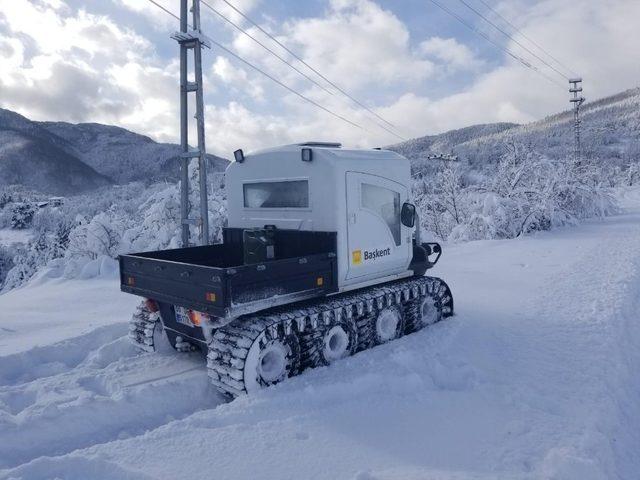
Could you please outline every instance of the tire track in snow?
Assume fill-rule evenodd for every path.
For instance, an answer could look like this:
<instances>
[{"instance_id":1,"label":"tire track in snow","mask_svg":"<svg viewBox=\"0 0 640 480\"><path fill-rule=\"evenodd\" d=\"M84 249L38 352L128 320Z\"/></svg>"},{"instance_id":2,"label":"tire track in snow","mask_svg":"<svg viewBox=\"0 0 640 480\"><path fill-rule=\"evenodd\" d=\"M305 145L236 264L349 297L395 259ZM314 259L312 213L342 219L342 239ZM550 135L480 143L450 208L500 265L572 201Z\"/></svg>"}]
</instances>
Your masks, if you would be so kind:
<instances>
[{"instance_id":1,"label":"tire track in snow","mask_svg":"<svg viewBox=\"0 0 640 480\"><path fill-rule=\"evenodd\" d=\"M583 231L574 240L576 248L581 250L576 261L568 263L558 272L547 279L545 286L532 297L524 322L538 327L522 330L522 336L512 343L520 347L513 368L524 373L512 387L513 401L525 411L536 411L547 422L556 424L557 433L545 439L552 445L541 451L539 471L546 478L581 478L587 471L594 478L627 478L640 467L627 453L636 449L640 443L637 432L629 430L629 411L640 411L629 398L629 390L638 402L640 382L624 372L636 371L640 364L638 355L628 356L637 346L631 348L630 339L640 340L640 332L637 326L637 311L629 305L637 302L637 295L640 288L640 213L629 213L578 227ZM526 430L524 436L540 434L534 430ZM526 364L535 365L535 369L527 368Z\"/></svg>"},{"instance_id":2,"label":"tire track in snow","mask_svg":"<svg viewBox=\"0 0 640 480\"><path fill-rule=\"evenodd\" d=\"M37 347L21 352L0 357L0 386L24 383L66 372L74 368L90 357L97 350L102 346L115 340L123 335L127 328L125 323L119 323L98 328L86 334L65 340L55 344Z\"/></svg>"},{"instance_id":3,"label":"tire track in snow","mask_svg":"<svg viewBox=\"0 0 640 480\"><path fill-rule=\"evenodd\" d=\"M44 456L60 456L81 448L142 434L173 420L183 418L199 410L215 407L221 400L209 385L203 360L199 354L138 354L125 336L116 336L115 332L122 333L122 325L97 329L86 335L45 347L41 347L11 356L11 365L16 371L9 375L9 367L4 370L6 382L15 377L17 384L0 386L0 468L14 467ZM82 353L82 349L90 345L98 348Z\"/></svg>"}]
</instances>

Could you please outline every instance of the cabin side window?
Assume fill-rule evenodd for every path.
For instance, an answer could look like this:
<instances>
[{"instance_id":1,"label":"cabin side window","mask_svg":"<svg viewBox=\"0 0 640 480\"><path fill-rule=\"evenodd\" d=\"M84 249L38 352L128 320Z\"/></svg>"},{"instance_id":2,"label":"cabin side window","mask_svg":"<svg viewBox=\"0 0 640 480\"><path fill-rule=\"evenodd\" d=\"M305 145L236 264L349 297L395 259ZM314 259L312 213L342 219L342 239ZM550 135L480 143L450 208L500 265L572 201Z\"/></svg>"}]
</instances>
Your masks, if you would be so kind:
<instances>
[{"instance_id":1,"label":"cabin side window","mask_svg":"<svg viewBox=\"0 0 640 480\"><path fill-rule=\"evenodd\" d=\"M380 186L366 183L361 183L361 203L362 207L367 209L378 215L387 225L397 246L401 245L401 233L400 212L401 208L400 197L400 193L394 191Z\"/></svg>"},{"instance_id":2,"label":"cabin side window","mask_svg":"<svg viewBox=\"0 0 640 480\"><path fill-rule=\"evenodd\" d=\"M309 186L307 180L292 180L288 181L258 182L243 184L244 208L309 208Z\"/></svg>"}]
</instances>

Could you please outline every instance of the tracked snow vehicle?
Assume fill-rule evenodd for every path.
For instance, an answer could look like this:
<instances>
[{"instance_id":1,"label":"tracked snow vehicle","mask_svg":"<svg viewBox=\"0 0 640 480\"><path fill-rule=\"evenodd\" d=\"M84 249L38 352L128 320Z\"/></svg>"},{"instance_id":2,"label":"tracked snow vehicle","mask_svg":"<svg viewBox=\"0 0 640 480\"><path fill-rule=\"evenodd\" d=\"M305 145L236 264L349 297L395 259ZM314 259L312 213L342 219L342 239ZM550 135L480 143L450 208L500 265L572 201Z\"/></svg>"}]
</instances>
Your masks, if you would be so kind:
<instances>
[{"instance_id":1,"label":"tracked snow vehicle","mask_svg":"<svg viewBox=\"0 0 640 480\"><path fill-rule=\"evenodd\" d=\"M337 360L420 329L453 314L453 298L445 281L424 275L440 258L441 250L437 243L421 243L416 209L410 202L410 165L406 158L387 150L346 150L338 144L306 143L259 151L245 156L240 150L227 169L228 221L221 244L124 255L120 257L121 290L146 298L132 318L129 335L136 345L150 352L159 348L159 340L179 351L201 350L206 353L209 376L219 391L235 396L279 382L310 367L330 364Z\"/></svg>"}]
</instances>

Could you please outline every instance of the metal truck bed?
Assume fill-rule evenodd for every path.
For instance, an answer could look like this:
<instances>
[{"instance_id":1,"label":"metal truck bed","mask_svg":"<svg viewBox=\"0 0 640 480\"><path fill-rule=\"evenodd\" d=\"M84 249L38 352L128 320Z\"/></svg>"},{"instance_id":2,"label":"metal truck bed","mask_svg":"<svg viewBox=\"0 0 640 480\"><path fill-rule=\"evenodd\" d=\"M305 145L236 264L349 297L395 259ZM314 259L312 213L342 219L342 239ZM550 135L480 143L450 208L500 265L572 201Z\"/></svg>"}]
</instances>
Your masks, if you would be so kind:
<instances>
[{"instance_id":1,"label":"metal truck bed","mask_svg":"<svg viewBox=\"0 0 640 480\"><path fill-rule=\"evenodd\" d=\"M226 320L275 306L324 295L337 291L336 232L315 232L276 229L275 234L275 258L261 263L244 264L242 229L226 228L223 234L224 243L206 246L183 248L123 255L119 257L121 287L122 291L158 301L202 312Z\"/></svg>"}]
</instances>

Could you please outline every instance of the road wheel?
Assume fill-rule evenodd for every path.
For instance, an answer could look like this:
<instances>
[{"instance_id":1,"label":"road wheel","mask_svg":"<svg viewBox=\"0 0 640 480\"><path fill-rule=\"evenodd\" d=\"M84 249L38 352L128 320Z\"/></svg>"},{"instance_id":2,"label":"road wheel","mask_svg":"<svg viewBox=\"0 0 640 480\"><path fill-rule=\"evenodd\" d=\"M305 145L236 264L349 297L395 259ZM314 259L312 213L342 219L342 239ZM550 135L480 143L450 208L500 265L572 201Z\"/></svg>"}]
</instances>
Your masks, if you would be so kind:
<instances>
[{"instance_id":1,"label":"road wheel","mask_svg":"<svg viewBox=\"0 0 640 480\"><path fill-rule=\"evenodd\" d=\"M276 384L297 373L300 366L300 348L298 339L294 333L285 334L282 328L275 327L261 333L251 345L247 354L244 367L244 384L247 392L251 392L267 386Z\"/></svg>"},{"instance_id":2,"label":"road wheel","mask_svg":"<svg viewBox=\"0 0 640 480\"><path fill-rule=\"evenodd\" d=\"M402 334L404 329L404 316L400 309L396 306L389 306L379 311L378 315L375 318L375 327L374 331L375 335L375 344L381 344L395 339L403 335Z\"/></svg>"},{"instance_id":3,"label":"road wheel","mask_svg":"<svg viewBox=\"0 0 640 480\"><path fill-rule=\"evenodd\" d=\"M357 328L354 322L350 321L346 321L336 324L331 324L325 328L322 335L321 354L322 360L324 364L328 365L342 358L352 355L355 351L358 345L358 341Z\"/></svg>"},{"instance_id":4,"label":"road wheel","mask_svg":"<svg viewBox=\"0 0 640 480\"><path fill-rule=\"evenodd\" d=\"M129 338L136 347L147 352L163 352L174 351L173 347L169 341L163 327L161 319L158 311L151 311L148 306L146 301L141 302L132 316L129 325Z\"/></svg>"}]
</instances>

